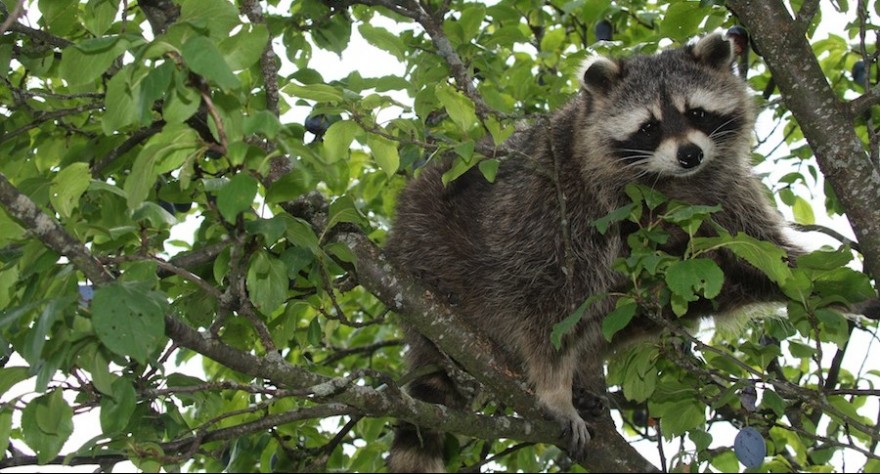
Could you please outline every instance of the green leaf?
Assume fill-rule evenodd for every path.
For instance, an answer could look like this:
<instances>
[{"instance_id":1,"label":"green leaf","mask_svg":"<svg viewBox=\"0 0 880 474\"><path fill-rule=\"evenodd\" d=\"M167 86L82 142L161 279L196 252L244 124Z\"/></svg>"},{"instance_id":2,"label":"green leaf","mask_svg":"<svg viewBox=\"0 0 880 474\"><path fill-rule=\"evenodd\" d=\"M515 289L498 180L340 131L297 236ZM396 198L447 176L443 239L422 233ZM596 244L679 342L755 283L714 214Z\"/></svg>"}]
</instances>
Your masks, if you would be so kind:
<instances>
[{"instance_id":1,"label":"green leaf","mask_svg":"<svg viewBox=\"0 0 880 474\"><path fill-rule=\"evenodd\" d=\"M665 412L661 419L661 426L663 430L663 435L667 440L683 434L689 430L700 427L705 424L706 420L705 406L699 401L692 399L688 399L676 402L673 402Z\"/></svg>"},{"instance_id":2,"label":"green leaf","mask_svg":"<svg viewBox=\"0 0 880 474\"><path fill-rule=\"evenodd\" d=\"M633 183L626 185L625 192L634 203L645 203L649 209L655 209L662 204L667 202L668 198L662 193L651 187Z\"/></svg>"},{"instance_id":3,"label":"green leaf","mask_svg":"<svg viewBox=\"0 0 880 474\"><path fill-rule=\"evenodd\" d=\"M344 262L353 264L357 262L357 258L348 245L343 242L337 242L332 242L323 247L326 253Z\"/></svg>"},{"instance_id":4,"label":"green leaf","mask_svg":"<svg viewBox=\"0 0 880 474\"><path fill-rule=\"evenodd\" d=\"M64 218L68 218L71 214L79 205L79 199L89 186L91 175L88 163L78 162L69 165L60 171L52 180L50 187L50 201L58 213Z\"/></svg>"},{"instance_id":5,"label":"green leaf","mask_svg":"<svg viewBox=\"0 0 880 474\"><path fill-rule=\"evenodd\" d=\"M4 367L0 369L0 393L6 394L15 385L31 377L28 367Z\"/></svg>"},{"instance_id":6,"label":"green leaf","mask_svg":"<svg viewBox=\"0 0 880 474\"><path fill-rule=\"evenodd\" d=\"M640 345L632 348L628 354L621 384L625 397L638 403L646 401L655 391L657 387L658 372L656 364L659 352L657 346L647 345Z\"/></svg>"},{"instance_id":7,"label":"green leaf","mask_svg":"<svg viewBox=\"0 0 880 474\"><path fill-rule=\"evenodd\" d=\"M135 99L140 94L138 85L132 83L130 75L130 66L126 66L112 77L108 82L105 97L105 112L102 118L102 129L105 135L111 135L131 124L137 123L140 119L141 108Z\"/></svg>"},{"instance_id":8,"label":"green leaf","mask_svg":"<svg viewBox=\"0 0 880 474\"><path fill-rule=\"evenodd\" d=\"M347 48L351 37L351 22L346 15L331 15L329 18L319 24L319 27L312 30L312 38L318 47L340 54Z\"/></svg>"},{"instance_id":9,"label":"green leaf","mask_svg":"<svg viewBox=\"0 0 880 474\"><path fill-rule=\"evenodd\" d=\"M114 380L115 375L111 374L109 367L109 363L104 356L101 350L96 347L93 355L90 361L91 365L88 369L92 377L92 382L96 389L100 392L107 395L112 395L113 391L112 385Z\"/></svg>"},{"instance_id":10,"label":"green leaf","mask_svg":"<svg viewBox=\"0 0 880 474\"><path fill-rule=\"evenodd\" d=\"M775 413L777 417L783 417L785 413L786 403L773 389L765 389L763 392L760 406L763 408L770 408Z\"/></svg>"},{"instance_id":11,"label":"green leaf","mask_svg":"<svg viewBox=\"0 0 880 474\"><path fill-rule=\"evenodd\" d=\"M164 316L167 309L166 297L161 293L151 290L149 286L139 282L114 282L96 289L91 303L92 313L92 323L99 338L106 347L118 355L131 357L142 364L146 364L150 354L161 346L164 340L165 321Z\"/></svg>"},{"instance_id":12,"label":"green leaf","mask_svg":"<svg viewBox=\"0 0 880 474\"><path fill-rule=\"evenodd\" d=\"M234 35L222 41L219 45L219 50L223 55L226 62L233 71L245 69L256 63L260 58L264 51L269 41L269 34L265 25L259 24L242 25L241 30Z\"/></svg>"},{"instance_id":13,"label":"green leaf","mask_svg":"<svg viewBox=\"0 0 880 474\"><path fill-rule=\"evenodd\" d=\"M36 452L38 464L46 464L59 454L64 444L73 432L73 411L62 396L62 390L58 389L33 400L22 410L21 421L22 435L28 446Z\"/></svg>"},{"instance_id":14,"label":"green leaf","mask_svg":"<svg viewBox=\"0 0 880 474\"><path fill-rule=\"evenodd\" d=\"M400 61L404 61L408 49L399 36L390 32L384 28L371 25L367 23L362 23L358 28L359 32L366 41L375 46L389 53Z\"/></svg>"},{"instance_id":15,"label":"green leaf","mask_svg":"<svg viewBox=\"0 0 880 474\"><path fill-rule=\"evenodd\" d=\"M13 50L11 44L2 44L0 47L0 77L7 79L10 72L10 65L12 57Z\"/></svg>"},{"instance_id":16,"label":"green leaf","mask_svg":"<svg viewBox=\"0 0 880 474\"><path fill-rule=\"evenodd\" d=\"M849 247L844 246L839 249L834 251L822 250L817 250L797 257L797 267L801 269L806 269L824 271L828 271L843 267L853 260L853 255Z\"/></svg>"},{"instance_id":17,"label":"green leaf","mask_svg":"<svg viewBox=\"0 0 880 474\"><path fill-rule=\"evenodd\" d=\"M346 120L342 120L331 124L324 136L322 156L326 164L331 164L348 157L348 152L352 142L361 128L354 121Z\"/></svg>"},{"instance_id":18,"label":"green leaf","mask_svg":"<svg viewBox=\"0 0 880 474\"><path fill-rule=\"evenodd\" d=\"M85 13L82 18L84 25L93 36L101 36L108 30L116 16L119 4L119 0L89 0L85 7Z\"/></svg>"},{"instance_id":19,"label":"green leaf","mask_svg":"<svg viewBox=\"0 0 880 474\"><path fill-rule=\"evenodd\" d=\"M289 240L296 245L311 250L314 255L320 253L319 240L317 236L309 223L299 218L291 218L286 220L287 226L287 230L286 235Z\"/></svg>"},{"instance_id":20,"label":"green leaf","mask_svg":"<svg viewBox=\"0 0 880 474\"><path fill-rule=\"evenodd\" d=\"M477 119L473 102L462 94L450 86L445 84L438 84L435 88L435 93L437 98L445 108L447 112L452 119L462 130L467 131L475 127L477 123Z\"/></svg>"},{"instance_id":21,"label":"green leaf","mask_svg":"<svg viewBox=\"0 0 880 474\"><path fill-rule=\"evenodd\" d=\"M152 110L152 104L163 97L169 88L173 75L176 71L176 67L172 62L168 61L153 69L142 79L140 86L140 94L139 99L142 107L145 106ZM151 111L146 114L151 114Z\"/></svg>"},{"instance_id":22,"label":"green leaf","mask_svg":"<svg viewBox=\"0 0 880 474\"><path fill-rule=\"evenodd\" d=\"M553 326L550 339L554 347L559 350L562 344L562 337L571 332L580 321L588 308L597 302L604 300L606 297L605 293L598 295L593 295L589 297L568 316L563 320Z\"/></svg>"},{"instance_id":23,"label":"green leaf","mask_svg":"<svg viewBox=\"0 0 880 474\"><path fill-rule=\"evenodd\" d=\"M715 262L709 259L698 258L680 261L671 264L667 269L665 280L670 290L675 294L687 301L694 301L698 300L698 294L702 294L706 298L710 299L719 295L724 281L724 274ZM677 316L681 316L685 313L675 308Z\"/></svg>"},{"instance_id":24,"label":"green leaf","mask_svg":"<svg viewBox=\"0 0 880 474\"><path fill-rule=\"evenodd\" d=\"M53 298L47 302L37 318L34 325L26 334L24 338L24 343L20 350L20 355L32 365L40 365L44 359L44 349L52 334L53 327L58 320L62 317L73 301L69 296L65 298Z\"/></svg>"},{"instance_id":25,"label":"green leaf","mask_svg":"<svg viewBox=\"0 0 880 474\"><path fill-rule=\"evenodd\" d=\"M475 38L482 30L483 26L483 21L486 15L486 7L478 3L468 5L464 8L457 22L461 28L462 36L462 42L469 42Z\"/></svg>"},{"instance_id":26,"label":"green leaf","mask_svg":"<svg viewBox=\"0 0 880 474\"><path fill-rule=\"evenodd\" d=\"M441 176L441 181L444 186L458 178L479 163L475 160L465 159L459 156L454 161L452 167Z\"/></svg>"},{"instance_id":27,"label":"green leaf","mask_svg":"<svg viewBox=\"0 0 880 474\"><path fill-rule=\"evenodd\" d=\"M287 266L280 260L270 257L264 252L258 252L253 257L248 268L246 283L249 295L255 306L261 313L269 315L287 299L288 279Z\"/></svg>"},{"instance_id":28,"label":"green leaf","mask_svg":"<svg viewBox=\"0 0 880 474\"><path fill-rule=\"evenodd\" d=\"M257 180L248 174L241 173L236 175L224 186L217 193L217 207L224 219L230 222L234 222L238 214L247 210L251 209L258 190L258 184Z\"/></svg>"},{"instance_id":29,"label":"green leaf","mask_svg":"<svg viewBox=\"0 0 880 474\"><path fill-rule=\"evenodd\" d=\"M119 377L112 384L112 395L105 395L101 398L100 411L100 423L104 435L123 431L128 424L136 407L137 396L131 380L124 377Z\"/></svg>"},{"instance_id":30,"label":"green leaf","mask_svg":"<svg viewBox=\"0 0 880 474\"><path fill-rule=\"evenodd\" d=\"M511 125L506 125L499 122L493 117L489 116L484 122L493 139L493 143L497 146L502 144L515 132L516 128Z\"/></svg>"},{"instance_id":31,"label":"green leaf","mask_svg":"<svg viewBox=\"0 0 880 474\"><path fill-rule=\"evenodd\" d=\"M674 39L683 40L693 36L698 30L699 25L703 21L707 14L708 10L699 8L695 8L691 2L673 2L669 6L663 19L660 25L660 31L663 36L667 36Z\"/></svg>"},{"instance_id":32,"label":"green leaf","mask_svg":"<svg viewBox=\"0 0 880 474\"><path fill-rule=\"evenodd\" d=\"M287 228L284 216L275 216L269 219L260 218L253 221L246 222L245 227L248 233L262 235L266 244L271 245L280 239L284 234Z\"/></svg>"},{"instance_id":33,"label":"green leaf","mask_svg":"<svg viewBox=\"0 0 880 474\"><path fill-rule=\"evenodd\" d=\"M249 135L256 134L261 134L271 139L276 137L281 128L281 124L277 117L272 113L266 110L260 110L246 117L243 128L245 134Z\"/></svg>"},{"instance_id":34,"label":"green leaf","mask_svg":"<svg viewBox=\"0 0 880 474\"><path fill-rule=\"evenodd\" d=\"M828 271L816 277L814 283L814 291L829 301L842 301L848 303L854 303L867 300L876 297L870 280L866 274L852 269L848 267L840 267L835 269Z\"/></svg>"},{"instance_id":35,"label":"green leaf","mask_svg":"<svg viewBox=\"0 0 880 474\"><path fill-rule=\"evenodd\" d=\"M500 163L500 161L496 159L485 159L480 161L478 166L485 179L490 183L494 183Z\"/></svg>"},{"instance_id":36,"label":"green leaf","mask_svg":"<svg viewBox=\"0 0 880 474\"><path fill-rule=\"evenodd\" d=\"M155 165L159 157L151 153L140 153L135 160L130 173L123 186L123 188L127 196L127 205L130 210L140 207L141 203L146 199L154 185L158 176Z\"/></svg>"},{"instance_id":37,"label":"green leaf","mask_svg":"<svg viewBox=\"0 0 880 474\"><path fill-rule=\"evenodd\" d=\"M80 26L78 20L78 8L79 0L39 0L38 5L44 21L50 31L56 35L66 35L77 30ZM9 5L13 4L9 2L5 3Z\"/></svg>"},{"instance_id":38,"label":"green leaf","mask_svg":"<svg viewBox=\"0 0 880 474\"><path fill-rule=\"evenodd\" d=\"M396 143L386 138L371 134L367 135L367 143L372 152L372 155L379 167L390 177L394 175L399 168L400 160Z\"/></svg>"},{"instance_id":39,"label":"green leaf","mask_svg":"<svg viewBox=\"0 0 880 474\"><path fill-rule=\"evenodd\" d=\"M183 125L167 125L162 131L149 139L136 158L129 176L122 187L126 191L128 208L132 210L138 208L147 197L154 186L159 174L167 173L180 168L187 159L199 149L199 139L197 133L190 127Z\"/></svg>"},{"instance_id":40,"label":"green leaf","mask_svg":"<svg viewBox=\"0 0 880 474\"><path fill-rule=\"evenodd\" d=\"M716 456L712 457L710 463L714 467L720 472L739 472L740 468L739 462L733 450L725 451Z\"/></svg>"},{"instance_id":41,"label":"green leaf","mask_svg":"<svg viewBox=\"0 0 880 474\"><path fill-rule=\"evenodd\" d=\"M841 314L836 311L826 308L818 308L815 312L817 319L822 323L825 330L825 334L828 339L838 345L839 347L844 348L849 338L849 332L846 318Z\"/></svg>"},{"instance_id":42,"label":"green leaf","mask_svg":"<svg viewBox=\"0 0 880 474\"><path fill-rule=\"evenodd\" d=\"M695 234L700 226L712 213L720 211L722 207L719 205L712 206L700 205L692 205L676 202L674 207L671 203L670 206L671 210L662 216L664 220L675 224L683 228L691 235Z\"/></svg>"},{"instance_id":43,"label":"green leaf","mask_svg":"<svg viewBox=\"0 0 880 474\"><path fill-rule=\"evenodd\" d=\"M339 197L331 203L328 216L328 221L324 228L329 230L339 223L344 222L353 223L359 225L366 225L368 222L358 209L350 196L346 195Z\"/></svg>"},{"instance_id":44,"label":"green leaf","mask_svg":"<svg viewBox=\"0 0 880 474\"><path fill-rule=\"evenodd\" d=\"M153 154L156 158L156 172L160 174L169 173L180 168L188 158L199 150L200 140L197 132L188 126L180 125L166 125L162 131L150 138L145 146L139 154L139 157L146 154Z\"/></svg>"},{"instance_id":45,"label":"green leaf","mask_svg":"<svg viewBox=\"0 0 880 474\"><path fill-rule=\"evenodd\" d=\"M59 75L68 82L71 86L75 86L88 83L95 80L107 71L117 57L124 53L131 43L127 40L118 36L111 36L85 40L77 44L66 47L63 51L58 71Z\"/></svg>"},{"instance_id":46,"label":"green leaf","mask_svg":"<svg viewBox=\"0 0 880 474\"><path fill-rule=\"evenodd\" d=\"M0 409L0 452L6 452L9 446L9 441L12 430L12 424L13 412L8 404L7 408Z\"/></svg>"},{"instance_id":47,"label":"green leaf","mask_svg":"<svg viewBox=\"0 0 880 474\"><path fill-rule=\"evenodd\" d=\"M181 53L187 66L194 72L217 85L225 91L236 89L242 84L232 71L214 42L203 36L194 36L187 41L181 49Z\"/></svg>"},{"instance_id":48,"label":"green leaf","mask_svg":"<svg viewBox=\"0 0 880 474\"><path fill-rule=\"evenodd\" d=\"M228 37L228 33L236 26L240 24L239 13L236 6L226 0L187 0L180 3L180 16L177 22L188 22L198 29L208 29L212 38L224 39Z\"/></svg>"},{"instance_id":49,"label":"green leaf","mask_svg":"<svg viewBox=\"0 0 880 474\"><path fill-rule=\"evenodd\" d=\"M815 217L811 205L804 198L797 196L792 207L794 216L796 222L803 225L811 225L815 223Z\"/></svg>"},{"instance_id":50,"label":"green leaf","mask_svg":"<svg viewBox=\"0 0 880 474\"><path fill-rule=\"evenodd\" d=\"M291 201L313 189L315 184L315 180L313 176L305 167L294 164L292 169L286 174L271 184L266 194L266 203L275 203Z\"/></svg>"},{"instance_id":51,"label":"green leaf","mask_svg":"<svg viewBox=\"0 0 880 474\"><path fill-rule=\"evenodd\" d=\"M603 335L607 341L611 342L613 335L627 326L637 312L638 306L634 300L625 297L619 299L614 310L604 317L602 324L602 331Z\"/></svg>"},{"instance_id":52,"label":"green leaf","mask_svg":"<svg viewBox=\"0 0 880 474\"><path fill-rule=\"evenodd\" d=\"M792 277L792 273L785 260L786 252L782 249L770 242L762 241L743 233L739 233L733 236L727 235L709 238L697 237L691 240L695 249L702 250L721 247L730 249L735 254L763 272L773 281L781 285Z\"/></svg>"},{"instance_id":53,"label":"green leaf","mask_svg":"<svg viewBox=\"0 0 880 474\"><path fill-rule=\"evenodd\" d=\"M322 345L322 336L323 332L319 321L317 316L310 321L307 332L307 339L310 344L318 347Z\"/></svg>"},{"instance_id":54,"label":"green leaf","mask_svg":"<svg viewBox=\"0 0 880 474\"><path fill-rule=\"evenodd\" d=\"M177 219L165 209L158 204L147 201L132 211L132 220L136 222L145 222L149 224L149 227L156 229L170 227L178 223Z\"/></svg>"},{"instance_id":55,"label":"green leaf","mask_svg":"<svg viewBox=\"0 0 880 474\"><path fill-rule=\"evenodd\" d=\"M688 436L694 444L697 452L707 450L713 440L713 436L705 431L697 429L698 430L692 430L688 435Z\"/></svg>"},{"instance_id":56,"label":"green leaf","mask_svg":"<svg viewBox=\"0 0 880 474\"><path fill-rule=\"evenodd\" d=\"M334 104L341 102L343 99L343 94L341 89L330 85L317 83L305 85L300 85L291 83L283 87L284 92L294 96L318 102L324 102Z\"/></svg>"},{"instance_id":57,"label":"green leaf","mask_svg":"<svg viewBox=\"0 0 880 474\"><path fill-rule=\"evenodd\" d=\"M566 27L556 27L558 28L547 29L544 35L541 39L540 48L542 52L549 53L553 53L561 48L566 38Z\"/></svg>"},{"instance_id":58,"label":"green leaf","mask_svg":"<svg viewBox=\"0 0 880 474\"><path fill-rule=\"evenodd\" d=\"M162 115L167 124L180 124L192 116L198 109L201 103L201 95L197 90L187 85L185 75L177 71L174 71L173 78L174 86L167 96L162 108Z\"/></svg>"},{"instance_id":59,"label":"green leaf","mask_svg":"<svg viewBox=\"0 0 880 474\"><path fill-rule=\"evenodd\" d=\"M611 212L607 215L595 220L593 224L601 234L605 234L612 223L616 223L627 219L635 209L639 207L637 203L631 203L615 210Z\"/></svg>"}]
</instances>

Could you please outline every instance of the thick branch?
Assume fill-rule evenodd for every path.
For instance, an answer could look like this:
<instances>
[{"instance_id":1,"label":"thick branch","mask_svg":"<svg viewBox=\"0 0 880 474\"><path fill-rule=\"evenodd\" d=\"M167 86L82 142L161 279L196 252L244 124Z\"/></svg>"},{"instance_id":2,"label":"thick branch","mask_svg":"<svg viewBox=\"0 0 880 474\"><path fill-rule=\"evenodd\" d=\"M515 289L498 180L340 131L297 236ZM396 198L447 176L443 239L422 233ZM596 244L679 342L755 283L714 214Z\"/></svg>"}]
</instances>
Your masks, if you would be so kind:
<instances>
[{"instance_id":1,"label":"thick branch","mask_svg":"<svg viewBox=\"0 0 880 474\"><path fill-rule=\"evenodd\" d=\"M260 68L264 78L264 85L266 96L266 108L276 116L279 116L279 110L278 106L280 98L278 83L278 73L277 56L272 47L272 38L271 34L260 59ZM255 0L243 0L241 9L252 23L257 24L266 24L260 3Z\"/></svg>"},{"instance_id":2,"label":"thick branch","mask_svg":"<svg viewBox=\"0 0 880 474\"><path fill-rule=\"evenodd\" d=\"M32 28L19 23L12 23L9 27L8 31L19 33L31 37L34 41L38 41L62 49L74 43L73 42L53 35L42 30Z\"/></svg>"},{"instance_id":3,"label":"thick branch","mask_svg":"<svg viewBox=\"0 0 880 474\"><path fill-rule=\"evenodd\" d=\"M492 388L495 396L532 420L541 420L534 398L528 395L522 382L524 378L519 370L498 356L501 352L491 340L476 333L456 314L447 306L438 301L433 294L421 288L410 279L396 270L387 262L378 248L361 233L345 233L338 235L353 251L357 257L357 273L360 284L443 349L453 359L464 366L471 375ZM589 448L589 458L580 462L594 472L655 472L656 468L639 454L618 432L609 416L598 420L591 420L590 426L594 435ZM511 438L523 441L530 441L520 434Z\"/></svg>"},{"instance_id":4,"label":"thick branch","mask_svg":"<svg viewBox=\"0 0 880 474\"><path fill-rule=\"evenodd\" d=\"M23 16L24 12L24 0L18 0L13 8L12 12L5 12L7 13L6 17L0 26L0 35L6 32L9 28L19 17ZM6 9L4 5L4 12Z\"/></svg>"},{"instance_id":5,"label":"thick branch","mask_svg":"<svg viewBox=\"0 0 880 474\"><path fill-rule=\"evenodd\" d=\"M4 175L0 172L0 204L8 214L19 222L48 247L59 254L65 256L94 283L99 284L109 282L113 278L110 274L92 255L84 245L67 233L60 223L37 207L35 203L12 185Z\"/></svg>"},{"instance_id":6,"label":"thick branch","mask_svg":"<svg viewBox=\"0 0 880 474\"><path fill-rule=\"evenodd\" d=\"M398 390L390 390L386 387L374 388L351 383L343 387L338 386L339 379L332 379L318 375L289 364L275 353L262 358L235 349L216 340L208 338L174 318L166 316L166 334L181 345L219 362L232 369L251 376L270 380L274 383L293 388L324 387L331 400L356 408L365 415L396 417L410 422L439 428L469 436L483 437L490 432L493 437L545 443L562 443L559 427L555 422L539 419L535 421L509 417L499 417L469 414L413 399ZM317 393L323 389L314 389Z\"/></svg>"},{"instance_id":7,"label":"thick branch","mask_svg":"<svg viewBox=\"0 0 880 474\"><path fill-rule=\"evenodd\" d=\"M861 96L853 100L850 104L850 113L852 117L858 117L867 111L872 107L880 104L880 84L878 84Z\"/></svg>"},{"instance_id":8,"label":"thick branch","mask_svg":"<svg viewBox=\"0 0 880 474\"><path fill-rule=\"evenodd\" d=\"M880 209L876 204L880 199L880 174L869 158L853 127L849 107L838 99L829 85L811 48L796 22L792 18L780 0L729 0L728 5L750 31L777 83L787 106L797 120L816 156L820 168L845 208L865 257L866 270L872 275L880 275Z\"/></svg>"}]
</instances>

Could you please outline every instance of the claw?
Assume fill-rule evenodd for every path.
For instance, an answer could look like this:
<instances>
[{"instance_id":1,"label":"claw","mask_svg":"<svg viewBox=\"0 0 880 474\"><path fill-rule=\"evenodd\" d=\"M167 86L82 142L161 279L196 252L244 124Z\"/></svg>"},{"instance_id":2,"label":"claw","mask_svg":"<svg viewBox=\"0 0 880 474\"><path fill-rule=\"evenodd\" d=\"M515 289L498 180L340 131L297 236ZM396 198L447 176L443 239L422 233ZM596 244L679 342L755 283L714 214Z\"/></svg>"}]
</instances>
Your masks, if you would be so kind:
<instances>
[{"instance_id":1,"label":"claw","mask_svg":"<svg viewBox=\"0 0 880 474\"><path fill-rule=\"evenodd\" d=\"M578 416L577 419L571 419L569 423L568 434L570 437L568 452L569 450L569 455L576 459L580 459L585 455L586 447L591 438L586 422Z\"/></svg>"},{"instance_id":2,"label":"claw","mask_svg":"<svg viewBox=\"0 0 880 474\"><path fill-rule=\"evenodd\" d=\"M592 439L586 423L580 416L575 413L570 416L566 416L561 414L554 414L554 418L563 425L563 436L568 438L568 454L575 459L581 459L585 456L587 444Z\"/></svg>"}]
</instances>

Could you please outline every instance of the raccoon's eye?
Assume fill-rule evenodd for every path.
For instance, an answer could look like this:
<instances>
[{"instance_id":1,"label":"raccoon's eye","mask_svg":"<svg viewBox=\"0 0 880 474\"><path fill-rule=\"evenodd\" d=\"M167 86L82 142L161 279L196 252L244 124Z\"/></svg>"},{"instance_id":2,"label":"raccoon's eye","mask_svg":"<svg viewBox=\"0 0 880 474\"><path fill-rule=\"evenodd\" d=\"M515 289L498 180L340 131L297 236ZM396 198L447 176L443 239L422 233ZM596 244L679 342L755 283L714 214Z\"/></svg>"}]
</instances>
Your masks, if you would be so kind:
<instances>
[{"instance_id":1,"label":"raccoon's eye","mask_svg":"<svg viewBox=\"0 0 880 474\"><path fill-rule=\"evenodd\" d=\"M698 121L702 120L706 118L707 114L706 110L700 107L687 110L686 114L690 119Z\"/></svg>"},{"instance_id":2,"label":"raccoon's eye","mask_svg":"<svg viewBox=\"0 0 880 474\"><path fill-rule=\"evenodd\" d=\"M651 120L644 123L639 130L640 133L647 135L654 135L658 131L659 127L659 122L656 120Z\"/></svg>"}]
</instances>

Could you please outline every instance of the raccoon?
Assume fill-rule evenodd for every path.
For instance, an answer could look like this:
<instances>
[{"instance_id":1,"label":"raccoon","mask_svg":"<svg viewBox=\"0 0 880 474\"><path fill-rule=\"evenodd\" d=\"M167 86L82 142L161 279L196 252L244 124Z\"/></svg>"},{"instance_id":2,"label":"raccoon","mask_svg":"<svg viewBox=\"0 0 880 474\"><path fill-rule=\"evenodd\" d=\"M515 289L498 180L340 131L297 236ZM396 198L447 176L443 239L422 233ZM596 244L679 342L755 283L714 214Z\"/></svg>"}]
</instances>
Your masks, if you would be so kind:
<instances>
[{"instance_id":1,"label":"raccoon","mask_svg":"<svg viewBox=\"0 0 880 474\"><path fill-rule=\"evenodd\" d=\"M624 276L611 268L615 258L627 255L627 225L618 225L602 235L592 223L629 202L623 188L631 182L647 185L674 199L694 204L723 206L712 219L732 234L741 232L777 244L793 256L804 253L785 236L786 223L772 207L750 165L751 133L756 118L751 97L743 81L732 72L732 44L720 34L711 34L692 45L625 59L598 58L587 62L580 75L581 90L567 105L543 120L517 130L504 147L511 152L502 163L492 184L474 169L444 186L440 178L449 164L428 165L403 191L385 249L388 259L438 295L496 342L524 371L540 405L568 431L571 456L583 456L590 437L587 425L573 403L573 387L588 377L584 370L595 370L614 347L641 333L659 332L648 319L636 319L609 344L601 334L601 319L615 306L611 298L591 306L559 351L550 344L551 329L589 296L606 293L625 284ZM700 317L729 311L750 303L780 299L779 289L759 271L722 250L714 256L725 272L724 289L714 304L692 304L687 316ZM444 471L444 433L404 423L397 428L388 467L395 472ZM410 383L412 397L461 409L467 403L448 374L436 372ZM443 354L413 327L404 327L410 349L405 357L411 370L431 364L443 366Z\"/></svg>"}]
</instances>

